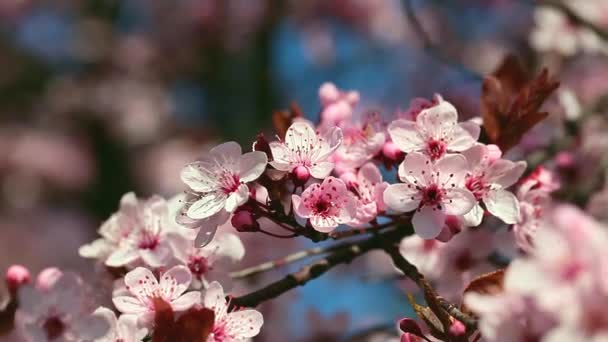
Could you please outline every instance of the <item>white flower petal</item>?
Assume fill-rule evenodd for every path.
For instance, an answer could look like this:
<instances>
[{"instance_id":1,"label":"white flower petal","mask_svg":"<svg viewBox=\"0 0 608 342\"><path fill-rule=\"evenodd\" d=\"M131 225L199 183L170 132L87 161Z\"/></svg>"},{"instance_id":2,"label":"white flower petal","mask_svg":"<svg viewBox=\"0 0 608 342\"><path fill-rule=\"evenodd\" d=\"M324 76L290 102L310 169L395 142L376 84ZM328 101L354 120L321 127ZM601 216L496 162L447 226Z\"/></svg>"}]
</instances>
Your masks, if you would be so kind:
<instances>
[{"instance_id":1,"label":"white flower petal","mask_svg":"<svg viewBox=\"0 0 608 342\"><path fill-rule=\"evenodd\" d=\"M216 316L223 316L227 310L227 306L225 298L224 291L222 287L218 282L214 281L208 286L205 292L204 297L204 307L214 310Z\"/></svg>"},{"instance_id":2,"label":"white flower petal","mask_svg":"<svg viewBox=\"0 0 608 342\"><path fill-rule=\"evenodd\" d=\"M230 212L234 212L238 207L244 204L248 200L249 196L249 189L247 185L241 184L236 191L231 193L228 197L225 202L225 207L226 211Z\"/></svg>"},{"instance_id":3,"label":"white flower petal","mask_svg":"<svg viewBox=\"0 0 608 342\"><path fill-rule=\"evenodd\" d=\"M523 174L525 170L527 165L525 161L520 161L515 163L511 161L500 159L490 166L488 173L488 178L491 182L499 185L503 188L507 188L517 182Z\"/></svg>"},{"instance_id":4,"label":"white flower petal","mask_svg":"<svg viewBox=\"0 0 608 342\"><path fill-rule=\"evenodd\" d=\"M135 261L139 258L139 254L130 246L123 246L112 253L105 262L105 265L111 267L121 267L125 265L129 264Z\"/></svg>"},{"instance_id":5,"label":"white flower petal","mask_svg":"<svg viewBox=\"0 0 608 342\"><path fill-rule=\"evenodd\" d=\"M520 216L519 205L515 196L511 193L505 190L497 189L499 190L491 190L484 196L483 200L486 207L490 213L499 218L504 222L508 224L514 224L518 222Z\"/></svg>"},{"instance_id":6,"label":"white flower petal","mask_svg":"<svg viewBox=\"0 0 608 342\"><path fill-rule=\"evenodd\" d=\"M268 162L266 154L263 152L257 151L246 153L239 158L239 176L241 181L247 183L255 180L260 177L266 168L267 162Z\"/></svg>"},{"instance_id":7,"label":"white flower petal","mask_svg":"<svg viewBox=\"0 0 608 342\"><path fill-rule=\"evenodd\" d=\"M422 138L418 132L418 128L415 122L402 119L391 122L387 129L392 141L403 151L407 153L422 149L424 142Z\"/></svg>"},{"instance_id":8,"label":"white flower petal","mask_svg":"<svg viewBox=\"0 0 608 342\"><path fill-rule=\"evenodd\" d=\"M450 141L448 142L447 149L451 151L458 151L458 152L466 150L470 148L474 145L476 141L467 130L458 125L453 127L453 130L450 136Z\"/></svg>"},{"instance_id":9,"label":"white flower petal","mask_svg":"<svg viewBox=\"0 0 608 342\"><path fill-rule=\"evenodd\" d=\"M449 135L452 130L457 126L457 112L454 106L446 101L440 101L439 104L424 110L417 116L416 122L419 130L428 132L430 136L436 139L442 138L444 135Z\"/></svg>"},{"instance_id":10,"label":"white flower petal","mask_svg":"<svg viewBox=\"0 0 608 342\"><path fill-rule=\"evenodd\" d=\"M233 336L237 339L244 339L251 338L258 335L263 324L263 317L261 313L255 310L249 309L229 313L228 318L228 323L226 327L228 334Z\"/></svg>"},{"instance_id":11,"label":"white flower petal","mask_svg":"<svg viewBox=\"0 0 608 342\"><path fill-rule=\"evenodd\" d=\"M306 218L310 217L311 213L310 209L305 206L302 202L302 198L300 196L296 195L292 195L292 203L294 211L296 215L302 218Z\"/></svg>"},{"instance_id":12,"label":"white flower petal","mask_svg":"<svg viewBox=\"0 0 608 342\"><path fill-rule=\"evenodd\" d=\"M432 207L426 206L417 211L416 211L412 219L412 223L414 230L418 236L424 239L432 239L438 236L442 229L445 223L445 213L441 210Z\"/></svg>"},{"instance_id":13,"label":"white flower petal","mask_svg":"<svg viewBox=\"0 0 608 342\"><path fill-rule=\"evenodd\" d=\"M124 282L129 292L136 296L145 293L153 293L158 287L158 283L156 278L152 272L148 269L143 267L138 267L133 270L129 272L125 275Z\"/></svg>"},{"instance_id":14,"label":"white flower petal","mask_svg":"<svg viewBox=\"0 0 608 342\"><path fill-rule=\"evenodd\" d=\"M383 197L384 203L391 209L400 212L409 212L418 208L421 200L420 192L412 186L407 184L391 184L385 189Z\"/></svg>"},{"instance_id":15,"label":"white flower petal","mask_svg":"<svg viewBox=\"0 0 608 342\"><path fill-rule=\"evenodd\" d=\"M309 167L310 175L315 178L320 179L322 179L326 177L330 174L334 167L334 163L325 161L326 162L322 162L314 163L313 165Z\"/></svg>"},{"instance_id":16,"label":"white flower petal","mask_svg":"<svg viewBox=\"0 0 608 342\"><path fill-rule=\"evenodd\" d=\"M178 297L187 290L189 286L192 279L191 273L187 267L181 265L175 266L168 270L167 272L163 273L160 279L160 286L162 290L169 299L172 300Z\"/></svg>"},{"instance_id":17,"label":"white flower petal","mask_svg":"<svg viewBox=\"0 0 608 342\"><path fill-rule=\"evenodd\" d=\"M473 194L469 191L465 189L456 188L452 189L447 189L443 203L445 208L446 214L459 216L467 213L474 207L477 202Z\"/></svg>"},{"instance_id":18,"label":"white flower petal","mask_svg":"<svg viewBox=\"0 0 608 342\"><path fill-rule=\"evenodd\" d=\"M172 308L172 309L176 311L184 311L201 302L201 293L197 291L193 291L186 293L170 303Z\"/></svg>"},{"instance_id":19,"label":"white flower petal","mask_svg":"<svg viewBox=\"0 0 608 342\"><path fill-rule=\"evenodd\" d=\"M193 190L197 192L207 192L216 190L218 188L218 184L216 179L211 171L206 169L207 167L205 163L200 162L196 162L185 166L181 171L180 176L183 183L184 183Z\"/></svg>"},{"instance_id":20,"label":"white flower petal","mask_svg":"<svg viewBox=\"0 0 608 342\"><path fill-rule=\"evenodd\" d=\"M198 200L191 204L187 211L187 216L193 219L204 219L209 217L217 213L224 208L226 201L227 195L220 191L219 191L206 194Z\"/></svg>"},{"instance_id":21,"label":"white flower petal","mask_svg":"<svg viewBox=\"0 0 608 342\"><path fill-rule=\"evenodd\" d=\"M483 209L477 202L470 211L463 216L464 221L465 225L471 227L475 227L482 223L484 213Z\"/></svg>"},{"instance_id":22,"label":"white flower petal","mask_svg":"<svg viewBox=\"0 0 608 342\"><path fill-rule=\"evenodd\" d=\"M242 150L240 145L233 141L229 141L231 142L226 142L215 147L211 149L209 153L214 156L219 158L221 160L237 160L241 156Z\"/></svg>"},{"instance_id":23,"label":"white flower petal","mask_svg":"<svg viewBox=\"0 0 608 342\"><path fill-rule=\"evenodd\" d=\"M117 310L123 313L130 314L140 314L145 312L148 310L147 307L142 304L139 300L134 297L128 296L120 296L112 298L112 301Z\"/></svg>"},{"instance_id":24,"label":"white flower petal","mask_svg":"<svg viewBox=\"0 0 608 342\"><path fill-rule=\"evenodd\" d=\"M464 181L464 179L468 170L468 164L466 158L461 155L454 154L452 155L447 155L437 161L435 168L439 173L439 183L444 187L448 188L452 188L456 186L460 186Z\"/></svg>"},{"instance_id":25,"label":"white flower petal","mask_svg":"<svg viewBox=\"0 0 608 342\"><path fill-rule=\"evenodd\" d=\"M428 185L432 181L433 165L428 156L418 152L412 152L407 154L404 160L400 165L398 170L399 178L404 182L424 186Z\"/></svg>"}]
</instances>

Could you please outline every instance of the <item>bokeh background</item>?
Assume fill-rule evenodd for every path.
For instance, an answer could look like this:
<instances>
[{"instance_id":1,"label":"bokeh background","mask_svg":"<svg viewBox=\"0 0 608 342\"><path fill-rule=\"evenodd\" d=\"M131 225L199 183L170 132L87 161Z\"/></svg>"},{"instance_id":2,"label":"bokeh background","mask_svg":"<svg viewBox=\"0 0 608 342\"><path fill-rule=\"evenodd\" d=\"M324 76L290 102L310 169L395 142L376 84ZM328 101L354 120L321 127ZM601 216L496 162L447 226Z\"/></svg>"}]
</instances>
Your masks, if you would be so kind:
<instances>
[{"instance_id":1,"label":"bokeh background","mask_svg":"<svg viewBox=\"0 0 608 342\"><path fill-rule=\"evenodd\" d=\"M90 279L94 273L91 261L78 257L77 247L93 239L100 223L117 209L120 196L131 190L144 197L156 193L169 197L183 190L179 177L179 169L218 141L235 140L247 148L259 131L272 136L271 113L296 101L311 120L318 118L318 86L330 80L343 89L356 89L362 94L358 111L375 110L388 117L399 109L406 109L412 96L431 97L435 91L456 104L463 118L478 115L481 75L492 71L506 53L515 53L530 66L540 65L527 40L533 24L533 2L510 0L435 0L413 1L413 10L434 44L429 49L416 31L402 1L394 0L171 0L0 0L0 270L15 262L29 266L34 273L48 265L71 269ZM374 256L339 269L265 307L266 327L260 341L331 341L336 333L354 336L369 328L389 327L409 310L403 290L381 279L391 266L384 258ZM248 254L243 267L306 246L301 240L283 244L266 237L244 236ZM588 84L601 76L586 67L606 62L591 56L558 67L565 84L596 90ZM250 285L255 288L279 276L281 272ZM541 62L556 67L550 56ZM593 74L581 82L584 72Z\"/></svg>"}]
</instances>

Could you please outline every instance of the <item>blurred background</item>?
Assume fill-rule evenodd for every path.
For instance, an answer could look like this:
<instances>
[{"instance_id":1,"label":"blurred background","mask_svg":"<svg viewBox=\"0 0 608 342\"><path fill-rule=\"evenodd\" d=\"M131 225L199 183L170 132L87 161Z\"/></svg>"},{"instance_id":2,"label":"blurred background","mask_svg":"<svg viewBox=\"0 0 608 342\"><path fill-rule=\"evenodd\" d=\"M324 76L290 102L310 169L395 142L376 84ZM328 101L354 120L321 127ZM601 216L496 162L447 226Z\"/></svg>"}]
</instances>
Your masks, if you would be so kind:
<instances>
[{"instance_id":1,"label":"blurred background","mask_svg":"<svg viewBox=\"0 0 608 342\"><path fill-rule=\"evenodd\" d=\"M507 53L515 53L533 67L543 63L553 68L567 85L598 92L606 60L588 56L561 64L549 53L540 61L528 41L534 25L534 5L531 1L501 0L431 0L407 2L396 0L292 0L0 0L0 270L15 262L29 266L33 273L52 265L75 270L89 278L93 272L92 261L78 257L77 247L93 239L100 223L117 209L120 196L131 190L144 197L156 193L169 197L183 190L179 177L181 167L219 141L236 140L248 149L258 131L272 137L272 112L296 101L310 119L318 118L318 86L330 80L343 89L356 89L362 94L358 111L376 110L387 117L400 109L406 109L414 96L431 97L436 91L455 104L464 118L476 116L479 108L480 76L493 70ZM259 338L265 341L332 341L332 334L359 334L363 329L390 326L410 309L402 291L387 283L368 280L373 272L366 266L377 259L373 256L349 267L349 277L339 269L265 308L266 331L274 331ZM303 247L298 240L280 247L271 239L245 236L248 254L247 265ZM412 13L420 21L433 44L429 47L412 23Z\"/></svg>"}]
</instances>

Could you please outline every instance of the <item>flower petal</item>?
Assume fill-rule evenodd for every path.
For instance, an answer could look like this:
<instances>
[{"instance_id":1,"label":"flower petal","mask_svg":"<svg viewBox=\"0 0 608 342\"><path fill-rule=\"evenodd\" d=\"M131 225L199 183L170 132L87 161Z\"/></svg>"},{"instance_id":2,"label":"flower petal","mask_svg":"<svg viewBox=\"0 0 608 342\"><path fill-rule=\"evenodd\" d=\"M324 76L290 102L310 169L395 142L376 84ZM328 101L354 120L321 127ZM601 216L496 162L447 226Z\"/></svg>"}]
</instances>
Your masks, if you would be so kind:
<instances>
[{"instance_id":1,"label":"flower petal","mask_svg":"<svg viewBox=\"0 0 608 342\"><path fill-rule=\"evenodd\" d=\"M384 203L391 209L400 212L409 212L418 208L421 200L421 194L416 188L408 184L391 184L385 189L383 196Z\"/></svg>"},{"instance_id":2,"label":"flower petal","mask_svg":"<svg viewBox=\"0 0 608 342\"><path fill-rule=\"evenodd\" d=\"M211 149L209 153L214 156L220 158L220 160L237 160L241 156L242 152L241 146L237 143L233 141L229 141L231 142L226 142L215 147Z\"/></svg>"},{"instance_id":3,"label":"flower petal","mask_svg":"<svg viewBox=\"0 0 608 342\"><path fill-rule=\"evenodd\" d=\"M446 135L452 134L450 133L457 125L457 112L454 106L448 102L442 100L436 105L420 112L416 119L416 123L420 131L426 131L428 135L436 139L442 138Z\"/></svg>"},{"instance_id":4,"label":"flower petal","mask_svg":"<svg viewBox=\"0 0 608 342\"><path fill-rule=\"evenodd\" d=\"M311 211L303 202L302 204L302 199L300 196L296 195L292 195L292 203L294 211L296 215L302 218L306 218L310 217L311 213Z\"/></svg>"},{"instance_id":5,"label":"flower petal","mask_svg":"<svg viewBox=\"0 0 608 342\"><path fill-rule=\"evenodd\" d=\"M174 311L184 311L201 302L201 293L198 291L191 291L183 295L176 299L171 302L171 306Z\"/></svg>"},{"instance_id":6,"label":"flower petal","mask_svg":"<svg viewBox=\"0 0 608 342\"><path fill-rule=\"evenodd\" d=\"M191 204L190 205L187 211L187 216L193 219L204 219L209 217L215 214L224 208L226 203L227 195L220 191L208 193L203 196L198 200Z\"/></svg>"},{"instance_id":7,"label":"flower petal","mask_svg":"<svg viewBox=\"0 0 608 342\"><path fill-rule=\"evenodd\" d=\"M391 122L387 129L392 140L398 148L407 153L422 149L424 142L418 131L418 128L415 122L402 119Z\"/></svg>"},{"instance_id":8,"label":"flower petal","mask_svg":"<svg viewBox=\"0 0 608 342\"><path fill-rule=\"evenodd\" d=\"M181 171L180 176L183 183L184 183L193 190L197 192L206 192L213 191L218 188L218 184L214 174L208 169L206 163L200 162L195 162L185 166Z\"/></svg>"},{"instance_id":9,"label":"flower petal","mask_svg":"<svg viewBox=\"0 0 608 342\"><path fill-rule=\"evenodd\" d=\"M139 258L139 253L130 246L124 246L114 251L112 254L111 253L105 262L105 265L111 267L121 267L125 265L129 264L135 261Z\"/></svg>"},{"instance_id":10,"label":"flower petal","mask_svg":"<svg viewBox=\"0 0 608 342\"><path fill-rule=\"evenodd\" d=\"M466 150L470 148L475 144L476 140L470 133L459 125L455 125L451 134L450 137L447 148L451 151L456 151L458 152Z\"/></svg>"},{"instance_id":11,"label":"flower petal","mask_svg":"<svg viewBox=\"0 0 608 342\"><path fill-rule=\"evenodd\" d=\"M414 230L418 236L424 239L433 239L438 236L442 229L445 223L445 213L441 210L440 210L433 207L425 206L415 213L412 219L412 223Z\"/></svg>"},{"instance_id":12,"label":"flower petal","mask_svg":"<svg viewBox=\"0 0 608 342\"><path fill-rule=\"evenodd\" d=\"M465 189L456 188L452 189L447 189L445 197L443 204L445 208L446 214L451 215L463 215L467 213L474 207L477 202L473 194L469 191Z\"/></svg>"},{"instance_id":13,"label":"flower petal","mask_svg":"<svg viewBox=\"0 0 608 342\"><path fill-rule=\"evenodd\" d=\"M247 183L255 180L260 177L266 168L268 160L266 154L263 152L257 151L246 153L239 158L239 176L241 181Z\"/></svg>"},{"instance_id":14,"label":"flower petal","mask_svg":"<svg viewBox=\"0 0 608 342\"><path fill-rule=\"evenodd\" d=\"M400 165L398 170L399 178L404 182L424 186L432 182L433 165L428 156L418 152L412 152L407 154L404 160Z\"/></svg>"},{"instance_id":15,"label":"flower petal","mask_svg":"<svg viewBox=\"0 0 608 342\"><path fill-rule=\"evenodd\" d=\"M263 324L263 317L261 313L252 309L248 309L229 313L226 328L228 334L238 340L251 338L258 335Z\"/></svg>"},{"instance_id":16,"label":"flower petal","mask_svg":"<svg viewBox=\"0 0 608 342\"><path fill-rule=\"evenodd\" d=\"M158 287L158 283L156 278L150 270L142 267L138 267L133 270L127 273L124 278L124 282L126 286L128 291L135 296L139 298L145 298L149 294L154 292Z\"/></svg>"},{"instance_id":17,"label":"flower petal","mask_svg":"<svg viewBox=\"0 0 608 342\"><path fill-rule=\"evenodd\" d=\"M227 308L227 304L225 298L224 292L222 286L218 282L214 281L208 286L205 292L204 297L204 307L214 310L217 317L226 312Z\"/></svg>"},{"instance_id":18,"label":"flower petal","mask_svg":"<svg viewBox=\"0 0 608 342\"><path fill-rule=\"evenodd\" d=\"M503 188L506 188L512 185L520 179L525 170L527 165L525 161L520 161L515 163L511 161L500 159L491 165L488 171L488 178L491 182L499 185Z\"/></svg>"},{"instance_id":19,"label":"flower petal","mask_svg":"<svg viewBox=\"0 0 608 342\"><path fill-rule=\"evenodd\" d=\"M475 227L482 223L484 212L483 208L477 203L473 206L473 207L468 213L464 214L463 218L466 225L466 226Z\"/></svg>"},{"instance_id":20,"label":"flower petal","mask_svg":"<svg viewBox=\"0 0 608 342\"><path fill-rule=\"evenodd\" d=\"M170 301L178 297L187 290L189 286L192 279L192 275L188 268L184 266L180 265L179 266L175 266L168 270L167 272L163 273L160 279L160 286L163 292Z\"/></svg>"},{"instance_id":21,"label":"flower petal","mask_svg":"<svg viewBox=\"0 0 608 342\"><path fill-rule=\"evenodd\" d=\"M237 208L245 203L249 197L249 189L247 185L241 183L236 191L231 193L226 200L225 207L226 211L230 212L234 212Z\"/></svg>"},{"instance_id":22,"label":"flower petal","mask_svg":"<svg viewBox=\"0 0 608 342\"><path fill-rule=\"evenodd\" d=\"M452 188L456 186L460 186L464 181L464 179L468 170L468 164L466 158L461 155L454 154L452 155L447 155L437 161L435 168L439 173L439 177L438 182L444 187L448 188Z\"/></svg>"},{"instance_id":23,"label":"flower petal","mask_svg":"<svg viewBox=\"0 0 608 342\"><path fill-rule=\"evenodd\" d=\"M334 163L325 161L326 162L322 162L314 163L313 165L309 167L310 175L315 178L320 179L322 179L326 177L330 174L334 167Z\"/></svg>"},{"instance_id":24,"label":"flower petal","mask_svg":"<svg viewBox=\"0 0 608 342\"><path fill-rule=\"evenodd\" d=\"M508 224L514 224L518 222L520 216L519 205L515 196L506 190L498 189L496 190L490 190L483 199L485 205L489 212L503 221Z\"/></svg>"},{"instance_id":25,"label":"flower petal","mask_svg":"<svg viewBox=\"0 0 608 342\"><path fill-rule=\"evenodd\" d=\"M112 301L117 310L125 314L138 314L143 313L147 311L147 307L142 304L137 298L129 296L120 296L112 298Z\"/></svg>"}]
</instances>

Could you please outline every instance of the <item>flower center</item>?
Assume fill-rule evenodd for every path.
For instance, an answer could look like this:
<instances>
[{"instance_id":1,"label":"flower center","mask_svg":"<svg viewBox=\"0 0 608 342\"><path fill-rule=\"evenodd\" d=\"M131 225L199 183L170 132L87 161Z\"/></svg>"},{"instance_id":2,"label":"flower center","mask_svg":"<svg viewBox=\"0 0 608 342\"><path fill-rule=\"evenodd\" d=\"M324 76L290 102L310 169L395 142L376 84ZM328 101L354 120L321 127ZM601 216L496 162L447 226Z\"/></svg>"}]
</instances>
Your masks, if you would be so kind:
<instances>
[{"instance_id":1,"label":"flower center","mask_svg":"<svg viewBox=\"0 0 608 342\"><path fill-rule=\"evenodd\" d=\"M56 316L51 317L47 318L43 325L43 329L45 330L47 337L50 340L60 337L63 333L66 327L60 318Z\"/></svg>"},{"instance_id":2,"label":"flower center","mask_svg":"<svg viewBox=\"0 0 608 342\"><path fill-rule=\"evenodd\" d=\"M225 194L229 194L235 192L239 188L240 184L240 177L237 175L233 173L228 171L223 171L219 177L219 183L220 181L222 192L223 190Z\"/></svg>"},{"instance_id":3,"label":"flower center","mask_svg":"<svg viewBox=\"0 0 608 342\"><path fill-rule=\"evenodd\" d=\"M152 233L146 230L143 230L140 235L140 237L138 243L138 248L141 249L154 250L159 244L160 240L158 236L158 235Z\"/></svg>"},{"instance_id":4,"label":"flower center","mask_svg":"<svg viewBox=\"0 0 608 342\"><path fill-rule=\"evenodd\" d=\"M427 153L431 158L432 160L436 160L440 158L445 154L447 150L447 146L445 142L442 140L439 140L431 139L427 141Z\"/></svg>"},{"instance_id":5,"label":"flower center","mask_svg":"<svg viewBox=\"0 0 608 342\"><path fill-rule=\"evenodd\" d=\"M314 208L316 214L323 215L327 214L332 205L330 204L332 203L324 199L320 199L315 203Z\"/></svg>"},{"instance_id":6,"label":"flower center","mask_svg":"<svg viewBox=\"0 0 608 342\"><path fill-rule=\"evenodd\" d=\"M213 337L213 341L218 342L222 342L230 337L226 331L225 326L224 324L220 324L215 326L214 326L212 335Z\"/></svg>"},{"instance_id":7,"label":"flower center","mask_svg":"<svg viewBox=\"0 0 608 342\"><path fill-rule=\"evenodd\" d=\"M210 266L206 258L199 256L191 256L189 259L188 266L192 273L196 275L200 276L206 273L207 273L210 268Z\"/></svg>"},{"instance_id":8,"label":"flower center","mask_svg":"<svg viewBox=\"0 0 608 342\"><path fill-rule=\"evenodd\" d=\"M444 192L443 190L439 188L437 184L432 184L423 189L423 193L422 204L431 206L438 205L441 203L443 198Z\"/></svg>"},{"instance_id":9,"label":"flower center","mask_svg":"<svg viewBox=\"0 0 608 342\"><path fill-rule=\"evenodd\" d=\"M482 177L476 177L470 176L466 178L465 183L466 188L472 192L475 197L478 201L482 199L483 195L487 192L487 187Z\"/></svg>"}]
</instances>

